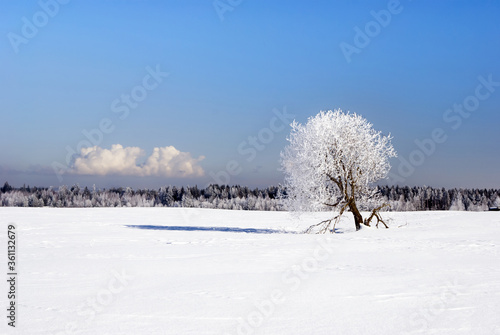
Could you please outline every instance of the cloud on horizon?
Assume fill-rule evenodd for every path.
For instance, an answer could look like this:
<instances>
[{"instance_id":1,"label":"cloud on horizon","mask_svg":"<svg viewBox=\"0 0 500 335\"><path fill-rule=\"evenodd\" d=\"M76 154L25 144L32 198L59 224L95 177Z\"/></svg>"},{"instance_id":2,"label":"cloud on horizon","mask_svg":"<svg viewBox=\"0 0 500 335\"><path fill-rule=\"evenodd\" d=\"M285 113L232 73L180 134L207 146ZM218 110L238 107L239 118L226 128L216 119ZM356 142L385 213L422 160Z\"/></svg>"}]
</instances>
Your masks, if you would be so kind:
<instances>
[{"instance_id":1,"label":"cloud on horizon","mask_svg":"<svg viewBox=\"0 0 500 335\"><path fill-rule=\"evenodd\" d=\"M124 147L119 144L113 144L110 149L105 149L97 146L85 148L82 148L80 154L75 158L74 163L68 172L72 174L87 175L98 175L102 176L109 175L138 176L183 177L199 177L205 174L204 169L198 164L206 157L202 156L194 159L189 152L182 152L178 150L173 146L159 147L154 148L153 152L142 165L137 163L139 158L145 156L144 150L138 147Z\"/></svg>"}]
</instances>

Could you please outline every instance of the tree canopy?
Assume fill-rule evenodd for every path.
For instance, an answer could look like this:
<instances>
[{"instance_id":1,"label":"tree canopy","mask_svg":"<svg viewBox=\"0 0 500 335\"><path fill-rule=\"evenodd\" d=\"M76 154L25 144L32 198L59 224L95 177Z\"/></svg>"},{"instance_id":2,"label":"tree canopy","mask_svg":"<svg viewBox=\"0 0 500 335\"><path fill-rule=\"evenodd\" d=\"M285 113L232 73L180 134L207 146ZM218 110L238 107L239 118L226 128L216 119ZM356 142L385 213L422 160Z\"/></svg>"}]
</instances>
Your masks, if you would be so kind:
<instances>
[{"instance_id":1,"label":"tree canopy","mask_svg":"<svg viewBox=\"0 0 500 335\"><path fill-rule=\"evenodd\" d=\"M356 203L364 199L375 197L373 183L387 176L390 169L389 159L397 155L391 143L391 136L382 136L380 131L375 131L370 123L361 116L354 113L345 113L340 110L333 111L322 111L315 116L308 119L307 123L303 125L294 121L291 125L291 133L288 138L289 144L281 154L282 167L285 174L285 184L287 191L289 209L297 211L323 210L327 208L340 211L337 220L347 208L354 214L356 229L360 229L360 224L369 225L372 218L376 217L381 220L377 213L380 208L375 208L368 220L363 220ZM333 219L322 223L321 232L331 231L330 225Z\"/></svg>"}]
</instances>

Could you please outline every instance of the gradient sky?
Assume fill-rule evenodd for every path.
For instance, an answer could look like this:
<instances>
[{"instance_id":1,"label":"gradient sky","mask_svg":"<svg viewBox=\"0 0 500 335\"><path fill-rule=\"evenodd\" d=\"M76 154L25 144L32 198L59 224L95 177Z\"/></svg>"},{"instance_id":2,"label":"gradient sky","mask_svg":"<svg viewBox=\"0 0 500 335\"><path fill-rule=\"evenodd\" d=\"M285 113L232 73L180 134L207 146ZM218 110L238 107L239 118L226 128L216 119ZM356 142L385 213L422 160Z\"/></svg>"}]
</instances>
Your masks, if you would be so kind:
<instances>
[{"instance_id":1,"label":"gradient sky","mask_svg":"<svg viewBox=\"0 0 500 335\"><path fill-rule=\"evenodd\" d=\"M390 183L443 187L500 188L500 1L494 1L344 1L274 1L252 0L154 1L144 0L68 1L0 1L1 124L0 143L0 182L8 181L12 185L58 186L62 184L145 187L155 188L165 185L204 185L220 182L258 187L278 184L284 179L279 169L279 156L290 130L287 117L280 119L277 114L293 115L300 123L322 110L339 108L361 114L384 134L391 133L400 158L394 159ZM119 173L107 166L96 172L73 166L79 152L73 158L68 171L58 177L53 169L54 161L65 166L69 148L76 149L86 139L82 132L98 129L103 119L112 130L95 139L102 159L115 144L143 149L137 164ZM156 86L125 116L121 95L139 94L145 77L157 68L168 74L157 83L148 79L145 85ZM182 155L175 161L145 162L155 149L172 146ZM192 173L149 172L156 166L177 169L187 163L197 171ZM453 109L458 104L465 105L470 111ZM414 141L424 141L422 150ZM354 51L346 56L346 45Z\"/></svg>"}]
</instances>

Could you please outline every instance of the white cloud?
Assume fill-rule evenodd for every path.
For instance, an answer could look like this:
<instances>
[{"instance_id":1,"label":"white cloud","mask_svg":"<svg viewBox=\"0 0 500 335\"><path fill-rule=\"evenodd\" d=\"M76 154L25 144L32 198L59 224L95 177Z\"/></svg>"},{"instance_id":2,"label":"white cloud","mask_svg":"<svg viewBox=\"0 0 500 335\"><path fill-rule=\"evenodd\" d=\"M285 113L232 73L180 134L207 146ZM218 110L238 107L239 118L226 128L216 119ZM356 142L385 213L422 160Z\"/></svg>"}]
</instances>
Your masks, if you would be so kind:
<instances>
[{"instance_id":1,"label":"white cloud","mask_svg":"<svg viewBox=\"0 0 500 335\"><path fill-rule=\"evenodd\" d=\"M204 171L198 163L206 157L203 156L194 159L189 152L182 152L171 146L159 148L154 148L153 152L146 160L144 164L137 165L137 160L144 155L144 150L138 147L124 147L119 144L115 144L109 149L104 149L97 146L86 148L82 148L80 154L75 160L71 172L77 174L100 175L110 175L151 176L174 177L196 177L204 175Z\"/></svg>"}]
</instances>

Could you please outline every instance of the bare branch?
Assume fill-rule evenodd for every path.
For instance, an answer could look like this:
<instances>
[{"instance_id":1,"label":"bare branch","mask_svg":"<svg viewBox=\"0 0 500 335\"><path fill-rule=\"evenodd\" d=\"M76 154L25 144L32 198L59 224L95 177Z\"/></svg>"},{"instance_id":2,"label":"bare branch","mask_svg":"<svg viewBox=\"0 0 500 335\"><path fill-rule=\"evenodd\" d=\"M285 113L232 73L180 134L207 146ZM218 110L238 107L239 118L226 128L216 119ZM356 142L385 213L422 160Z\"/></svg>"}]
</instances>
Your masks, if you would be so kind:
<instances>
[{"instance_id":1,"label":"bare branch","mask_svg":"<svg viewBox=\"0 0 500 335\"><path fill-rule=\"evenodd\" d=\"M363 223L367 226L370 226L370 223L371 221L374 217L377 218L377 222L376 226L378 229L378 225L381 221L383 225L384 223L385 228L389 228L382 218L379 212L382 208L386 207L390 207L391 206L387 203L385 203L380 206L372 210L372 212L369 218L364 220L366 221Z\"/></svg>"},{"instance_id":2,"label":"bare branch","mask_svg":"<svg viewBox=\"0 0 500 335\"><path fill-rule=\"evenodd\" d=\"M311 225L311 226L304 231L304 233L311 233L313 229L314 228L322 225L326 225L325 226L321 228L320 232L317 233L320 233L326 231L326 230L331 223L334 219L334 218L331 219L322 221L316 224Z\"/></svg>"},{"instance_id":3,"label":"bare branch","mask_svg":"<svg viewBox=\"0 0 500 335\"><path fill-rule=\"evenodd\" d=\"M310 233L314 230L313 229L319 226L321 226L320 230L316 233L324 233L330 230L330 232L334 233L337 223L340 221L341 217L346 209L349 205L349 203L345 203L340 210L338 215L331 219L324 220L318 223L312 225L305 230L304 233ZM334 222L333 226L331 230L328 228L332 225L333 220Z\"/></svg>"}]
</instances>

